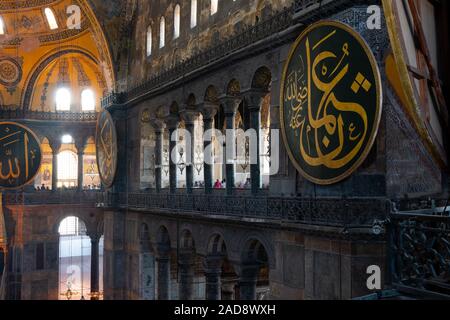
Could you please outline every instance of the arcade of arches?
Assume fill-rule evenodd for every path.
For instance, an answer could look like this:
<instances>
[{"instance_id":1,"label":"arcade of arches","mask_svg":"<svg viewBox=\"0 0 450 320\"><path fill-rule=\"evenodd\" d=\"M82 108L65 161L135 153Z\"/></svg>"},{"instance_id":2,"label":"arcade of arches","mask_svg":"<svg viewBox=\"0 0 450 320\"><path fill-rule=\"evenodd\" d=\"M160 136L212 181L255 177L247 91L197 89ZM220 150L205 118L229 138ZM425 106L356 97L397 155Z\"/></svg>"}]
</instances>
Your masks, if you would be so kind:
<instances>
[{"instance_id":1,"label":"arcade of arches","mask_svg":"<svg viewBox=\"0 0 450 320\"><path fill-rule=\"evenodd\" d=\"M367 295L367 266L380 265L384 287L391 288L388 227L391 212L426 206L431 198L447 198L446 157L434 150L404 105L408 102L394 60L389 34L385 29L373 32L366 27L367 6L360 1L240 0L157 0L0 0L0 121L16 121L30 128L40 140L42 155L41 167L31 183L17 190L4 190L0 214L0 299L186 300L350 299ZM378 65L383 83L383 113L377 138L366 160L347 180L328 186L318 186L305 179L292 162L281 137L280 96L284 67L292 44L306 27L322 18L346 22L369 43ZM96 135L98 115L106 109L111 114L117 134L117 168L112 186L103 184L97 164ZM450 53L448 45L441 48L436 29L426 29L432 58L447 71L449 63L438 52ZM425 19L437 19L444 30L449 26L437 16L450 6L443 1L424 0L420 10ZM419 52L417 74L423 90L433 81L422 78L429 74ZM449 72L440 72L437 76L448 94ZM435 126L440 120L432 113L425 117ZM232 159L222 151L232 149Z\"/></svg>"}]
</instances>

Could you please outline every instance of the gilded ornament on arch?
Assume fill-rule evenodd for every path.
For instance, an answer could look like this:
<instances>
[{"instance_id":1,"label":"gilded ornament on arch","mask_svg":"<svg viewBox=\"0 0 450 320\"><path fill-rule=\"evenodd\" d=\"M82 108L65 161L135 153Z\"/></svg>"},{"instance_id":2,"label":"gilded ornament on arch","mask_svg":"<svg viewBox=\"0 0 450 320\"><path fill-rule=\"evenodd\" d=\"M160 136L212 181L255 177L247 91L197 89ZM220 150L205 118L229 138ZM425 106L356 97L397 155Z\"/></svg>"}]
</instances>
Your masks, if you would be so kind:
<instances>
[{"instance_id":1,"label":"gilded ornament on arch","mask_svg":"<svg viewBox=\"0 0 450 320\"><path fill-rule=\"evenodd\" d=\"M151 114L149 109L145 109L142 113L141 121L144 123L149 123L151 120Z\"/></svg>"},{"instance_id":2,"label":"gilded ornament on arch","mask_svg":"<svg viewBox=\"0 0 450 320\"><path fill-rule=\"evenodd\" d=\"M15 87L22 79L23 72L21 67L19 63L15 59L8 57L0 58L0 84L1 84L7 87Z\"/></svg>"},{"instance_id":3,"label":"gilded ornament on arch","mask_svg":"<svg viewBox=\"0 0 450 320\"><path fill-rule=\"evenodd\" d=\"M291 160L299 172L311 182L322 185L330 185L344 180L357 170L367 157L375 141L378 131L382 110L381 79L377 63L369 47L359 34L346 24L332 21L324 21L312 25L303 32L293 45L283 72L281 92L281 108L280 112L283 138Z\"/></svg>"}]
</instances>

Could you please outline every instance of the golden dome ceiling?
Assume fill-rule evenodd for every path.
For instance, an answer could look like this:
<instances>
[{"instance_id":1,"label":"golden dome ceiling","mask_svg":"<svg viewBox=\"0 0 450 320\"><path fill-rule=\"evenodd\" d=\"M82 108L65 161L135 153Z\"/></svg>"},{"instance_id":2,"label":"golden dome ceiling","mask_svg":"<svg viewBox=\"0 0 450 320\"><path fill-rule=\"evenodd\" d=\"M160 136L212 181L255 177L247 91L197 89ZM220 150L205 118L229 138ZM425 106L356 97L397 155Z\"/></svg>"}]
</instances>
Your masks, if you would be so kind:
<instances>
[{"instance_id":1,"label":"golden dome ceiling","mask_svg":"<svg viewBox=\"0 0 450 320\"><path fill-rule=\"evenodd\" d=\"M61 85L61 63L68 64L67 75L68 83L74 95L89 84L95 92L98 101L105 91L112 90L114 83L114 76L109 47L100 25L87 0L0 0L0 17L3 23L4 34L0 34L0 108L14 109L23 108L27 110L54 111L54 104L51 98L51 89ZM67 25L71 15L67 13L67 8L75 4L81 9L81 29L69 29ZM45 12L46 8L52 9L58 27L52 29ZM75 106L73 111L81 110L80 106Z\"/></svg>"}]
</instances>

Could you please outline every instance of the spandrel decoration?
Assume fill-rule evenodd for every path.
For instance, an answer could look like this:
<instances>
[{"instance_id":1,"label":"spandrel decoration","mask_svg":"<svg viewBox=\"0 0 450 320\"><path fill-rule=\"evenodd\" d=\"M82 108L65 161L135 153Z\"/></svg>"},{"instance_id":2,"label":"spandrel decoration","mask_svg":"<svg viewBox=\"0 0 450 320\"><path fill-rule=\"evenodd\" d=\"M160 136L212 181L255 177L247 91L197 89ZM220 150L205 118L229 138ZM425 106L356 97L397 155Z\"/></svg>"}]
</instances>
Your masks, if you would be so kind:
<instances>
[{"instance_id":1,"label":"spandrel decoration","mask_svg":"<svg viewBox=\"0 0 450 320\"><path fill-rule=\"evenodd\" d=\"M291 160L302 175L307 179L317 184L327 185L339 182L351 175L364 161L371 149L377 134L382 112L381 80L376 61L370 49L361 36L347 25L332 21L324 21L307 28L297 40L292 48L283 73L281 96L281 118L283 137Z\"/></svg>"},{"instance_id":2,"label":"spandrel decoration","mask_svg":"<svg viewBox=\"0 0 450 320\"><path fill-rule=\"evenodd\" d=\"M11 122L0 122L0 188L5 189L15 189L20 188L29 183L34 179L40 168L42 156L39 140L35 134L28 128L20 124Z\"/></svg>"},{"instance_id":3,"label":"spandrel decoration","mask_svg":"<svg viewBox=\"0 0 450 320\"><path fill-rule=\"evenodd\" d=\"M110 113L105 109L99 116L96 134L96 145L98 168L101 179L105 187L111 187L115 178L117 167L117 133L113 119Z\"/></svg>"}]
</instances>

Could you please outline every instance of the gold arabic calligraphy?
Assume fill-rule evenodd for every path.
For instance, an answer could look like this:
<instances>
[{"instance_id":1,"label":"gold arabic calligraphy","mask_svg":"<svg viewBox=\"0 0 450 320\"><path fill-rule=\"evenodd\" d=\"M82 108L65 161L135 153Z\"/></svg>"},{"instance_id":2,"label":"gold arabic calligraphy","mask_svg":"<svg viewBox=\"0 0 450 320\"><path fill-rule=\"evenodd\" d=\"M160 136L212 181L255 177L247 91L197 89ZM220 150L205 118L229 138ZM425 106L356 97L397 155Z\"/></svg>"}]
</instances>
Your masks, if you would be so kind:
<instances>
[{"instance_id":1,"label":"gold arabic calligraphy","mask_svg":"<svg viewBox=\"0 0 450 320\"><path fill-rule=\"evenodd\" d=\"M8 182L6 185L23 184L30 179L30 171L34 168L37 151L30 146L30 141L28 131L19 129L18 131L11 132L12 125L7 125L4 131L5 135L0 138L0 148L2 151L2 158L0 161L0 181Z\"/></svg>"},{"instance_id":2,"label":"gold arabic calligraphy","mask_svg":"<svg viewBox=\"0 0 450 320\"><path fill-rule=\"evenodd\" d=\"M319 51L322 45L333 38L336 34L336 29L311 46L309 36L305 41L306 68L303 56L300 56L300 67L287 75L284 99L285 104L290 108L290 128L300 132L300 153L306 164L313 167L324 166L330 169L339 169L349 164L359 153L367 136L369 123L367 112L361 104L354 102L343 102L336 97L335 89L349 73L349 60L351 47L346 41L342 46L340 52L336 53L327 50ZM362 79L357 84L352 86L352 90L357 94L359 87L370 88L371 84L361 75ZM313 89L320 94L314 96L314 102L312 93ZM348 118L352 119L349 124ZM349 141L350 148L347 147Z\"/></svg>"}]
</instances>

